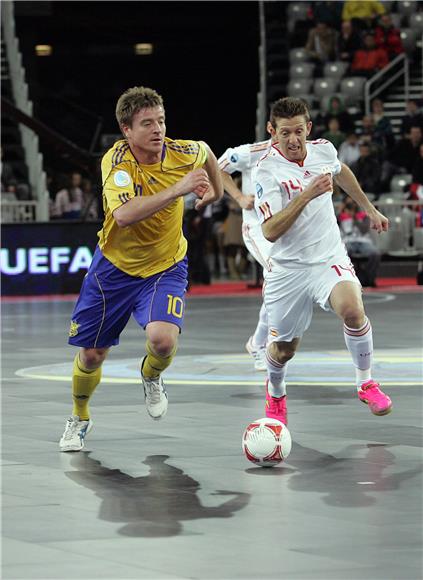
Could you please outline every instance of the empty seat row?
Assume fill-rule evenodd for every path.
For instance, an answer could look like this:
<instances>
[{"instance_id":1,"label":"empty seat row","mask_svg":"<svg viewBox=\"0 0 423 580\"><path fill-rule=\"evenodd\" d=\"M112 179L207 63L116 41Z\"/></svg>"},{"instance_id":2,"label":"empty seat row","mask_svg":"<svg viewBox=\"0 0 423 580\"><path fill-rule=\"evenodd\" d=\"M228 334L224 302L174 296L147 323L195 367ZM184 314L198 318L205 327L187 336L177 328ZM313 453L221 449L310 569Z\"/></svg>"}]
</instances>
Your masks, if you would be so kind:
<instances>
[{"instance_id":1,"label":"empty seat row","mask_svg":"<svg viewBox=\"0 0 423 580\"><path fill-rule=\"evenodd\" d=\"M300 79L293 79L289 81L287 89L290 96L295 96L304 98L304 96L312 94L314 98L319 99L332 96L339 91L342 94L347 105L361 102L364 98L364 85L367 80L363 77L346 77L341 79L329 78L322 78L312 79L308 78Z\"/></svg>"}]
</instances>

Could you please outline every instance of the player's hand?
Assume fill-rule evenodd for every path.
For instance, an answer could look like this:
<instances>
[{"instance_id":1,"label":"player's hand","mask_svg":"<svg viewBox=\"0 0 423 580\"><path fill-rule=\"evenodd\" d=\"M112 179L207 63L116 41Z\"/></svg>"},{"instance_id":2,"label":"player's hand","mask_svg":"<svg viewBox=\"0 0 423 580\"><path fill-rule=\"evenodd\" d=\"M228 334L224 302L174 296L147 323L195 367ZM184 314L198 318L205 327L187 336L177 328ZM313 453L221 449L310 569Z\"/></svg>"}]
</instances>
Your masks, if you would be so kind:
<instances>
[{"instance_id":1,"label":"player's hand","mask_svg":"<svg viewBox=\"0 0 423 580\"><path fill-rule=\"evenodd\" d=\"M388 231L389 227L389 219L381 213L375 208L370 209L372 210L366 211L370 221L370 227L380 233L384 231Z\"/></svg>"},{"instance_id":2,"label":"player's hand","mask_svg":"<svg viewBox=\"0 0 423 580\"><path fill-rule=\"evenodd\" d=\"M204 208L208 205L217 201L217 197L214 190L210 185L207 191L206 191L200 199L197 199L194 206L196 210L200 210Z\"/></svg>"},{"instance_id":3,"label":"player's hand","mask_svg":"<svg viewBox=\"0 0 423 580\"><path fill-rule=\"evenodd\" d=\"M202 198L205 194L210 188L210 183L209 178L207 173L204 169L200 168L192 171L185 175L175 186L176 191L178 196L185 195L189 193L194 192L198 197Z\"/></svg>"},{"instance_id":4,"label":"player's hand","mask_svg":"<svg viewBox=\"0 0 423 580\"><path fill-rule=\"evenodd\" d=\"M309 195L313 199L325 193L333 190L333 186L332 175L329 173L317 176L313 179L309 185L304 191L303 193Z\"/></svg>"},{"instance_id":5,"label":"player's hand","mask_svg":"<svg viewBox=\"0 0 423 580\"><path fill-rule=\"evenodd\" d=\"M253 209L255 196L250 194L246 194L248 195L244 195L240 198L237 201L238 204L242 209L249 210Z\"/></svg>"}]
</instances>

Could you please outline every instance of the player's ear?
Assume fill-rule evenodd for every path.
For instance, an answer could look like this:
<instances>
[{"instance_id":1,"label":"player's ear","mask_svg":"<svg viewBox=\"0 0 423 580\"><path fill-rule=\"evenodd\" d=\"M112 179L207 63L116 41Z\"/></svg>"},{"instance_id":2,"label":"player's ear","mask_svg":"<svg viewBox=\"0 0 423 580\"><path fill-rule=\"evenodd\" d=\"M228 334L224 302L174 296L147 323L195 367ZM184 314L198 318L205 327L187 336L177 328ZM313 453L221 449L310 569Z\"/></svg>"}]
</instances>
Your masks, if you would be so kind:
<instances>
[{"instance_id":1,"label":"player's ear","mask_svg":"<svg viewBox=\"0 0 423 580\"><path fill-rule=\"evenodd\" d=\"M273 137L275 136L276 132L272 125L270 121L268 121L266 127L268 133Z\"/></svg>"},{"instance_id":2,"label":"player's ear","mask_svg":"<svg viewBox=\"0 0 423 580\"><path fill-rule=\"evenodd\" d=\"M306 133L307 137L310 135L312 127L312 121L308 121L310 122L307 122L306 127Z\"/></svg>"}]
</instances>

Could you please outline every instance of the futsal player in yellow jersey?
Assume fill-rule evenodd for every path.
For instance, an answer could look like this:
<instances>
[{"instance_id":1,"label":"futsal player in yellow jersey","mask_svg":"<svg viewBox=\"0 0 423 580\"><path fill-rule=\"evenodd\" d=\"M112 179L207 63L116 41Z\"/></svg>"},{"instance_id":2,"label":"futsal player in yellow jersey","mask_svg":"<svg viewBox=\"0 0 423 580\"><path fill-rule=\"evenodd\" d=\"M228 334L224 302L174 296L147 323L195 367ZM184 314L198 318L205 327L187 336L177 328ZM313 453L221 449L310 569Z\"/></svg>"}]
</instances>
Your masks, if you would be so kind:
<instances>
[{"instance_id":1,"label":"futsal player in yellow jersey","mask_svg":"<svg viewBox=\"0 0 423 580\"><path fill-rule=\"evenodd\" d=\"M124 137L105 154L102 161L103 203L105 217L98 244L72 315L68 343L80 347L74 361L72 383L73 409L60 442L60 451L80 451L84 446L85 437L92 427L88 402L101 378L101 367L111 346L118 344L120 335L132 314L146 332L146 355L142 360L140 370L147 410L152 419L160 419L167 413L168 401L161 374L170 364L176 352L178 336L183 324L187 283L187 243L182 231L184 204L182 197L194 191L198 198L195 206L199 209L223 197L223 188L216 157L207 145L200 141L173 140L165 137L165 113L162 98L152 88L134 87L122 94L117 103L116 117Z\"/></svg>"}]
</instances>

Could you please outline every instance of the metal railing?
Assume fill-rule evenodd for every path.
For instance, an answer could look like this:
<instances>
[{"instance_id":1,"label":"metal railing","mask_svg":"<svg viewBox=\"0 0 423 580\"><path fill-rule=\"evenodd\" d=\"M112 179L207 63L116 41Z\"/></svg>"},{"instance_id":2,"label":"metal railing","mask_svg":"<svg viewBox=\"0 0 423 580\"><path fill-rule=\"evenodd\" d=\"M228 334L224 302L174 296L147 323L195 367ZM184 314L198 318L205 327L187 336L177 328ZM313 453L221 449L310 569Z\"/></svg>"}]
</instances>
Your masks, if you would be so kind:
<instances>
[{"instance_id":1,"label":"metal railing","mask_svg":"<svg viewBox=\"0 0 423 580\"><path fill-rule=\"evenodd\" d=\"M261 1L259 3L259 16L260 44L258 49L259 65L259 84L260 88L257 94L256 127L256 141L260 141L266 139L266 132L265 128L267 119L267 92L266 87L267 77L266 54L266 35L265 12L265 2Z\"/></svg>"},{"instance_id":2,"label":"metal railing","mask_svg":"<svg viewBox=\"0 0 423 580\"><path fill-rule=\"evenodd\" d=\"M15 26L13 2L9 1L2 1L1 6L3 37L5 42L12 90L16 106L28 116L32 116L33 106L28 95L28 86L25 80L25 73L22 62L22 57L15 31ZM20 123L19 128L21 135L29 177L28 178L34 197L36 197L38 206L37 211L38 219L49 220L48 202L49 198L46 175L43 169L43 158L40 152L38 136L26 126Z\"/></svg>"},{"instance_id":3,"label":"metal railing","mask_svg":"<svg viewBox=\"0 0 423 580\"><path fill-rule=\"evenodd\" d=\"M41 221L37 219L37 208L38 204L37 201L1 201L0 205L1 211L1 223L13 223L30 222Z\"/></svg>"},{"instance_id":4,"label":"metal railing","mask_svg":"<svg viewBox=\"0 0 423 580\"><path fill-rule=\"evenodd\" d=\"M374 98L380 94L401 77L404 76L404 88L405 102L409 97L409 87L410 83L409 78L409 60L406 54L404 53L399 55L380 71L368 80L366 82L364 88L365 114L369 115L371 111L371 103Z\"/></svg>"}]
</instances>

